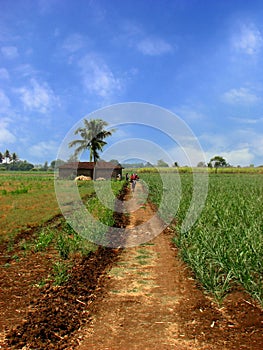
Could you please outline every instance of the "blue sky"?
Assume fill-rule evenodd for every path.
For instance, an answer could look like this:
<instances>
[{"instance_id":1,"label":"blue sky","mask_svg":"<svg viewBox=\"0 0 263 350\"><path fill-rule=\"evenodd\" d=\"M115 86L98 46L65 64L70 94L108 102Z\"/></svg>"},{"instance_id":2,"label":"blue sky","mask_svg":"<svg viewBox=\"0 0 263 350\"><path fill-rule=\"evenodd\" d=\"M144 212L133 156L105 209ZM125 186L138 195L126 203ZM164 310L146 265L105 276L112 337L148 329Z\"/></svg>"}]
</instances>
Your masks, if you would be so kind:
<instances>
[{"instance_id":1,"label":"blue sky","mask_svg":"<svg viewBox=\"0 0 263 350\"><path fill-rule=\"evenodd\" d=\"M214 155L222 155L233 165L263 164L263 99L262 95L263 85L263 1L220 0L173 0L168 1L154 0L93 0L0 0L0 151L16 152L21 159L25 159L35 164L54 160L63 139L70 129L84 117L101 108L114 104L129 102L139 102L157 105L174 113L184 120L201 144L207 162ZM147 138L150 134L150 129L143 136L143 131L133 127L118 136ZM175 161L180 158L174 150L173 156ZM170 147L162 145L162 137L159 141L160 147Z\"/></svg>"}]
</instances>

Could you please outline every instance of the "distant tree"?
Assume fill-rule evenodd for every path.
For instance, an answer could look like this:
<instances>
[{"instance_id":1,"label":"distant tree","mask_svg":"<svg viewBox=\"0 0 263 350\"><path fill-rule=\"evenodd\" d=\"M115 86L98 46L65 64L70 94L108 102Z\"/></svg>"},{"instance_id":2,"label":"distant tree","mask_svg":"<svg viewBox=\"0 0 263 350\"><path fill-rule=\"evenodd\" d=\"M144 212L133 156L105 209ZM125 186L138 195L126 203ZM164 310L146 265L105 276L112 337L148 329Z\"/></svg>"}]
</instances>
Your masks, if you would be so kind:
<instances>
[{"instance_id":1,"label":"distant tree","mask_svg":"<svg viewBox=\"0 0 263 350\"><path fill-rule=\"evenodd\" d=\"M7 164L7 162L8 158L10 162L11 156L9 150L6 150L4 154L4 157Z\"/></svg>"},{"instance_id":2,"label":"distant tree","mask_svg":"<svg viewBox=\"0 0 263 350\"><path fill-rule=\"evenodd\" d=\"M16 153L12 153L12 156L11 157L13 162L16 163L18 160L19 159L17 154Z\"/></svg>"},{"instance_id":3,"label":"distant tree","mask_svg":"<svg viewBox=\"0 0 263 350\"><path fill-rule=\"evenodd\" d=\"M77 155L76 154L72 154L67 161L68 162L78 162L79 160Z\"/></svg>"},{"instance_id":4,"label":"distant tree","mask_svg":"<svg viewBox=\"0 0 263 350\"><path fill-rule=\"evenodd\" d=\"M219 156L213 156L215 157L211 158L209 163L208 164L209 167L214 168L215 168L215 172L217 173L218 168L221 167L227 167L228 165L226 161L223 157Z\"/></svg>"},{"instance_id":5,"label":"distant tree","mask_svg":"<svg viewBox=\"0 0 263 350\"><path fill-rule=\"evenodd\" d=\"M61 165L65 164L65 161L61 160L62 159L59 159L51 161L50 166L52 169L55 169L55 167L59 167Z\"/></svg>"},{"instance_id":6,"label":"distant tree","mask_svg":"<svg viewBox=\"0 0 263 350\"><path fill-rule=\"evenodd\" d=\"M119 163L119 161L115 159L111 159L110 162L116 165L120 164Z\"/></svg>"},{"instance_id":7,"label":"distant tree","mask_svg":"<svg viewBox=\"0 0 263 350\"><path fill-rule=\"evenodd\" d=\"M47 171L48 169L48 163L46 160L42 169L43 171Z\"/></svg>"},{"instance_id":8,"label":"distant tree","mask_svg":"<svg viewBox=\"0 0 263 350\"><path fill-rule=\"evenodd\" d=\"M157 166L160 167L169 167L168 163L167 163L163 160L161 159L157 161Z\"/></svg>"},{"instance_id":9,"label":"distant tree","mask_svg":"<svg viewBox=\"0 0 263 350\"><path fill-rule=\"evenodd\" d=\"M101 119L89 119L91 120L84 119L84 127L79 127L75 132L75 134L80 134L81 139L73 141L69 143L69 147L73 147L78 146L75 151L75 156L89 148L90 154L90 163L92 160L95 162L99 159L99 155L98 151L102 151L103 147L108 143L103 140L111 135L116 130L112 129L110 131L104 130L109 124Z\"/></svg>"},{"instance_id":10,"label":"distant tree","mask_svg":"<svg viewBox=\"0 0 263 350\"><path fill-rule=\"evenodd\" d=\"M173 168L174 167L179 167L179 166L178 162L174 162Z\"/></svg>"},{"instance_id":11,"label":"distant tree","mask_svg":"<svg viewBox=\"0 0 263 350\"><path fill-rule=\"evenodd\" d=\"M0 163L2 163L4 158L4 156L0 151Z\"/></svg>"},{"instance_id":12,"label":"distant tree","mask_svg":"<svg viewBox=\"0 0 263 350\"><path fill-rule=\"evenodd\" d=\"M34 164L34 170L41 170L43 166L42 164Z\"/></svg>"},{"instance_id":13,"label":"distant tree","mask_svg":"<svg viewBox=\"0 0 263 350\"><path fill-rule=\"evenodd\" d=\"M206 163L202 161L200 161L197 165L197 167L206 167Z\"/></svg>"},{"instance_id":14,"label":"distant tree","mask_svg":"<svg viewBox=\"0 0 263 350\"><path fill-rule=\"evenodd\" d=\"M7 170L18 171L28 171L34 168L34 165L25 161L20 161L18 160L17 162L13 163L14 162L7 164L6 168Z\"/></svg>"},{"instance_id":15,"label":"distant tree","mask_svg":"<svg viewBox=\"0 0 263 350\"><path fill-rule=\"evenodd\" d=\"M153 164L152 164L149 162L148 161L145 165L146 168L149 168L154 167Z\"/></svg>"}]
</instances>

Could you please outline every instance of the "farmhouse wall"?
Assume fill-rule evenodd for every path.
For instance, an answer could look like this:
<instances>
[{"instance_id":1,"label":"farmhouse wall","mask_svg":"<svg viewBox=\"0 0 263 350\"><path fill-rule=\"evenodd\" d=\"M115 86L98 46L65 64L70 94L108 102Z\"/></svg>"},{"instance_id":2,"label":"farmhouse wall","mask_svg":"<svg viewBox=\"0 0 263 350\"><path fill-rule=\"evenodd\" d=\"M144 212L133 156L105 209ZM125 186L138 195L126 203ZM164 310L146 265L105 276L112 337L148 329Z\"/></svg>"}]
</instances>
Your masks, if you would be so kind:
<instances>
[{"instance_id":1,"label":"farmhouse wall","mask_svg":"<svg viewBox=\"0 0 263 350\"><path fill-rule=\"evenodd\" d=\"M119 174L122 176L122 168L121 166L117 166L111 163L104 162L98 163L94 170L94 165L96 165L92 162L80 162L78 163L71 163L65 164L59 167L59 177L62 178L70 178L83 175L91 177L93 180L94 176L94 172L95 170L95 178L97 178L102 177L107 179L114 178L116 179Z\"/></svg>"},{"instance_id":2,"label":"farmhouse wall","mask_svg":"<svg viewBox=\"0 0 263 350\"><path fill-rule=\"evenodd\" d=\"M78 168L77 171L77 176L83 175L86 176L91 177L93 180L93 169L86 169Z\"/></svg>"},{"instance_id":3,"label":"farmhouse wall","mask_svg":"<svg viewBox=\"0 0 263 350\"><path fill-rule=\"evenodd\" d=\"M116 179L118 174L122 175L122 169L104 169L96 168L95 170L95 174L96 178L101 177L108 179L112 178Z\"/></svg>"},{"instance_id":4,"label":"farmhouse wall","mask_svg":"<svg viewBox=\"0 0 263 350\"><path fill-rule=\"evenodd\" d=\"M59 169L59 177L62 178L67 178L76 177L77 175L77 169L65 168L61 169Z\"/></svg>"}]
</instances>

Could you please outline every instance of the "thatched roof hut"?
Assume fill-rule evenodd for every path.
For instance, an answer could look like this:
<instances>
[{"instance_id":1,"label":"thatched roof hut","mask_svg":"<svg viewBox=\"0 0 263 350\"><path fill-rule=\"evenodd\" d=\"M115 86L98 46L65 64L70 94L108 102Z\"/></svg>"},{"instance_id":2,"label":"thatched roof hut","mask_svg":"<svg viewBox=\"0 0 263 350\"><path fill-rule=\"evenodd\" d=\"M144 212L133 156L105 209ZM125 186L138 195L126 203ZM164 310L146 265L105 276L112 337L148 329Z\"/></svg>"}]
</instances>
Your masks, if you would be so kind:
<instances>
[{"instance_id":1,"label":"thatched roof hut","mask_svg":"<svg viewBox=\"0 0 263 350\"><path fill-rule=\"evenodd\" d=\"M119 174L122 178L122 171L123 167L119 164L117 165L114 163L102 161L95 162L69 162L62 165L58 167L59 171L59 178L74 178L82 175L91 177L92 179L96 179L102 177L107 179L114 178L116 179Z\"/></svg>"}]
</instances>

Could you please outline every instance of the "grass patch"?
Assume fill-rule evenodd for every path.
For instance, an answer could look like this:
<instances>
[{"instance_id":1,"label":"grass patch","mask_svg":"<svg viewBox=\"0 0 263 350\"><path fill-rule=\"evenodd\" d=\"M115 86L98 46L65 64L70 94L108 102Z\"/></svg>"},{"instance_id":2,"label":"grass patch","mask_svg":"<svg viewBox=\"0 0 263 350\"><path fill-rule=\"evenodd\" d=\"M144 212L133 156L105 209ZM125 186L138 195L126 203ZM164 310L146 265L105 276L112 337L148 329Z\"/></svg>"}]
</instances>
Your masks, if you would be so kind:
<instances>
[{"instance_id":1,"label":"grass patch","mask_svg":"<svg viewBox=\"0 0 263 350\"><path fill-rule=\"evenodd\" d=\"M34 250L35 252L42 251L48 248L50 245L54 238L54 231L48 227L43 229L42 229L39 235L34 244Z\"/></svg>"},{"instance_id":2,"label":"grass patch","mask_svg":"<svg viewBox=\"0 0 263 350\"><path fill-rule=\"evenodd\" d=\"M68 273L69 267L69 265L59 261L53 264L53 273L54 285L59 286L64 284L69 280L70 274Z\"/></svg>"}]
</instances>

